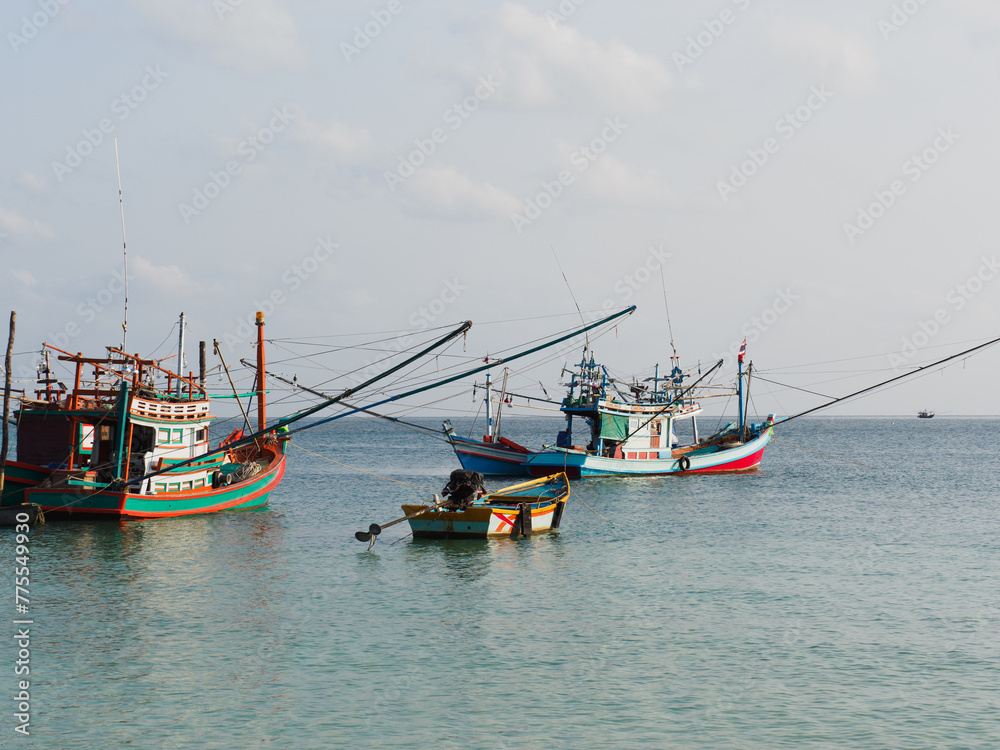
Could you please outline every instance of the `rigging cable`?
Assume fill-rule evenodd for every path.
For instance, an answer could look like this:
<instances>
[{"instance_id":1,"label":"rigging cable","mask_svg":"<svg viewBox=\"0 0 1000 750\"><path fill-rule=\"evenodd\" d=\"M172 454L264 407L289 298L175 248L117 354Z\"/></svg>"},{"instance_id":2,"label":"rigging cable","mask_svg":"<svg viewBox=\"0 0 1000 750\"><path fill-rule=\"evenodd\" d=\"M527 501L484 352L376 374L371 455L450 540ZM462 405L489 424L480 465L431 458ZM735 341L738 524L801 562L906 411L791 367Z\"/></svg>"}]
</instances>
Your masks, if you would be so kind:
<instances>
[{"instance_id":1,"label":"rigging cable","mask_svg":"<svg viewBox=\"0 0 1000 750\"><path fill-rule=\"evenodd\" d=\"M994 345L1000 342L1000 336L987 342L920 367L869 387L860 390L842 397L836 398L826 403L809 409L779 421L775 425L784 423L862 394L873 391L884 386L953 360L964 357L971 353Z\"/></svg>"}]
</instances>

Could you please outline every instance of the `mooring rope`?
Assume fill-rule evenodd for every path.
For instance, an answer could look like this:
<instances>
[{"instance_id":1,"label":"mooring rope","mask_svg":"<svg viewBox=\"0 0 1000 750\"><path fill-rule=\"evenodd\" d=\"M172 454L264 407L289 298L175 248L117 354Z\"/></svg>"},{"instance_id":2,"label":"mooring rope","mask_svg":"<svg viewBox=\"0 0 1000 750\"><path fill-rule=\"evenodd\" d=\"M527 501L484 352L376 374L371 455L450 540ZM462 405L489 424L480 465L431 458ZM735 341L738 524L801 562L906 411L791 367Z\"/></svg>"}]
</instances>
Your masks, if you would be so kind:
<instances>
[{"instance_id":1,"label":"mooring rope","mask_svg":"<svg viewBox=\"0 0 1000 750\"><path fill-rule=\"evenodd\" d=\"M394 479L373 473L335 460L304 448L294 443L289 443L294 447L319 458L363 474L388 481L421 489L427 490L433 493L439 491L432 488Z\"/></svg>"},{"instance_id":2,"label":"mooring rope","mask_svg":"<svg viewBox=\"0 0 1000 750\"><path fill-rule=\"evenodd\" d=\"M575 494L576 498L580 502L586 506L589 510L600 518L606 521L610 521L610 519L600 514L584 501L582 499L578 489Z\"/></svg>"}]
</instances>

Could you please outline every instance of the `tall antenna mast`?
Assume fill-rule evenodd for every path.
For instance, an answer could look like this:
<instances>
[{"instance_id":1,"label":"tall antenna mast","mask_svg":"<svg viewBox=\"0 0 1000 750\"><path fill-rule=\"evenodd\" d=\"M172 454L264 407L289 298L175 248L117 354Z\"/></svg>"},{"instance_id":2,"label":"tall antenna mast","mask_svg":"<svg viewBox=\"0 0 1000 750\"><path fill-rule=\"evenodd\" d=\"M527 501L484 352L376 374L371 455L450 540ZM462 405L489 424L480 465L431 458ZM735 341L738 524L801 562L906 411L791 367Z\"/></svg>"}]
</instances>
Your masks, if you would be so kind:
<instances>
[{"instance_id":1,"label":"tall antenna mast","mask_svg":"<svg viewBox=\"0 0 1000 750\"><path fill-rule=\"evenodd\" d=\"M116 169L118 178L119 194L121 213L121 217L123 240L124 291L124 316L122 325L123 331L123 341L121 349L123 352L127 352L126 344L127 338L127 317L128 295L127 266L127 247L126 242L123 200L120 173L120 167L118 153L117 138L115 138Z\"/></svg>"},{"instance_id":2,"label":"tall antenna mast","mask_svg":"<svg viewBox=\"0 0 1000 750\"><path fill-rule=\"evenodd\" d=\"M661 263L660 268L661 283L670 339L670 343L672 351L671 360L671 365L670 382L674 390L675 397L680 393L683 388L683 381L684 375L679 365L679 361L673 335L666 290L663 268Z\"/></svg>"},{"instance_id":3,"label":"tall antenna mast","mask_svg":"<svg viewBox=\"0 0 1000 750\"><path fill-rule=\"evenodd\" d=\"M661 286L663 291L663 295L668 326L668 330L670 335L670 344L675 358L676 356L676 349L672 329L672 325L670 317L665 286L665 282L662 264L661 264L659 269L661 278Z\"/></svg>"},{"instance_id":4,"label":"tall antenna mast","mask_svg":"<svg viewBox=\"0 0 1000 750\"><path fill-rule=\"evenodd\" d=\"M575 306L581 319L581 324L586 325L585 319L564 271L563 270L554 247L550 242L550 247L561 274L573 300ZM589 333L585 332L585 336L586 348L589 349Z\"/></svg>"}]
</instances>

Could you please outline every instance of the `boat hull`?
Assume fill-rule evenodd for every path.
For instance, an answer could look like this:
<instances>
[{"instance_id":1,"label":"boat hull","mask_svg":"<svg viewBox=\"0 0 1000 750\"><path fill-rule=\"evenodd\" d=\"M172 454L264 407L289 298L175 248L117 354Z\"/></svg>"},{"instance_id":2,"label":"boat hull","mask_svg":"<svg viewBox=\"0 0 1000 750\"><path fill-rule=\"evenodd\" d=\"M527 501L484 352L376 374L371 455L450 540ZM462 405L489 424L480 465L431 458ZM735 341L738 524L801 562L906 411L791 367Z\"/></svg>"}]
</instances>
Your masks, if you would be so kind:
<instances>
[{"instance_id":1,"label":"boat hull","mask_svg":"<svg viewBox=\"0 0 1000 750\"><path fill-rule=\"evenodd\" d=\"M464 511L437 511L420 515L408 521L415 538L452 539L479 539L516 537L522 535L516 530L519 507L489 507L473 506ZM558 502L531 504L531 534L536 535L551 531ZM402 509L407 516L417 514L426 506L414 505L403 505Z\"/></svg>"},{"instance_id":2,"label":"boat hull","mask_svg":"<svg viewBox=\"0 0 1000 750\"><path fill-rule=\"evenodd\" d=\"M477 472L491 476L528 476L529 474L524 462L530 454L512 449L505 448L498 444L492 444L451 436L450 442L460 463L464 469Z\"/></svg>"},{"instance_id":3,"label":"boat hull","mask_svg":"<svg viewBox=\"0 0 1000 750\"><path fill-rule=\"evenodd\" d=\"M25 491L28 501L41 507L48 517L87 516L124 518L159 518L234 510L244 510L262 507L267 504L270 494L279 485L285 470L285 454L283 450L277 450L273 459L266 470L248 480L216 489L209 488L183 492L174 492L143 495L106 490L100 491L69 487L36 487Z\"/></svg>"},{"instance_id":4,"label":"boat hull","mask_svg":"<svg viewBox=\"0 0 1000 750\"><path fill-rule=\"evenodd\" d=\"M24 491L36 487L53 474L52 470L26 463L13 461L8 461L5 466L4 487L2 497L0 497L0 507L21 505L26 502Z\"/></svg>"},{"instance_id":5,"label":"boat hull","mask_svg":"<svg viewBox=\"0 0 1000 750\"><path fill-rule=\"evenodd\" d=\"M0 526L9 527L13 527L25 525L33 525L40 519L44 524L44 517L39 507L31 504L8 505L0 508Z\"/></svg>"},{"instance_id":6,"label":"boat hull","mask_svg":"<svg viewBox=\"0 0 1000 750\"><path fill-rule=\"evenodd\" d=\"M553 476L528 481L508 487L477 500L465 510L435 510L427 513L427 506L403 504L402 508L415 538L449 539L469 539L512 538L547 533L559 527L565 505L570 495L568 478L560 472ZM521 514L530 512L530 530Z\"/></svg>"},{"instance_id":7,"label":"boat hull","mask_svg":"<svg viewBox=\"0 0 1000 750\"><path fill-rule=\"evenodd\" d=\"M698 474L739 473L757 471L765 449L771 437L771 429L767 428L760 436L744 444L710 452L693 451L685 456L690 463L686 470L681 467L681 457L665 459L621 459L602 457L574 451L544 451L530 456L524 465L532 476L542 476L564 472L571 478L587 478L609 476L685 475Z\"/></svg>"}]
</instances>

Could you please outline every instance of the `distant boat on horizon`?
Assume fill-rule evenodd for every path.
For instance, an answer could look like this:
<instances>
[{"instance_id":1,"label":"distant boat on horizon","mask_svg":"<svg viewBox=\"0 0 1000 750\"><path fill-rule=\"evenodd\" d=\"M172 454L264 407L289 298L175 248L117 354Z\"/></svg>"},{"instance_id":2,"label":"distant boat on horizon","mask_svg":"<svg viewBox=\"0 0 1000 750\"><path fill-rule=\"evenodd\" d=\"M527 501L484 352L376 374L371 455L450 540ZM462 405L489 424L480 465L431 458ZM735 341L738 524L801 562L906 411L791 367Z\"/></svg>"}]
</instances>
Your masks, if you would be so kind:
<instances>
[{"instance_id":1,"label":"distant boat on horizon","mask_svg":"<svg viewBox=\"0 0 1000 750\"><path fill-rule=\"evenodd\" d=\"M918 411L917 418L928 419L935 417L935 413L926 409Z\"/></svg>"}]
</instances>

